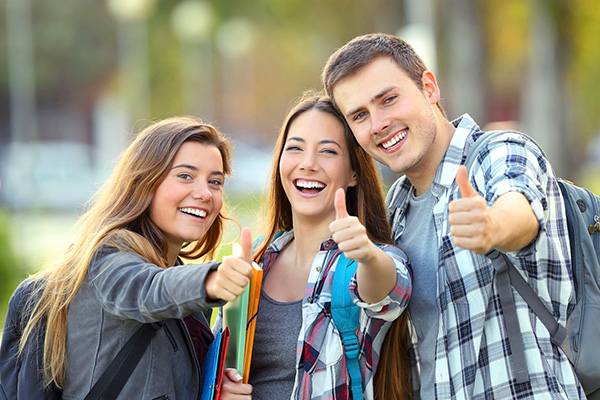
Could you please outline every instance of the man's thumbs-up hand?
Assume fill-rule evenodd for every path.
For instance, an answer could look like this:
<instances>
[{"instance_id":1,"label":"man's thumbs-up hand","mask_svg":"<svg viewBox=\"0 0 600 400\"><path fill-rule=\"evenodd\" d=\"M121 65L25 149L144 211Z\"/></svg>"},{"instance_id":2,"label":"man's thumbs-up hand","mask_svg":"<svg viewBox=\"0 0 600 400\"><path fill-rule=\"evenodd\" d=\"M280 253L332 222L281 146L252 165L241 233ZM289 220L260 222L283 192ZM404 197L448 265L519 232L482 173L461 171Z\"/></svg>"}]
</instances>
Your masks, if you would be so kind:
<instances>
[{"instance_id":1,"label":"man's thumbs-up hand","mask_svg":"<svg viewBox=\"0 0 600 400\"><path fill-rule=\"evenodd\" d=\"M336 212L336 220L328 225L334 241L338 244L338 248L342 251L347 259L351 259L361 263L367 263L375 257L376 246L368 239L365 227L360 222L357 217L349 215L346 205L345 192L343 188L339 188L335 194L334 204Z\"/></svg>"},{"instance_id":2,"label":"man's thumbs-up hand","mask_svg":"<svg viewBox=\"0 0 600 400\"><path fill-rule=\"evenodd\" d=\"M205 284L208 297L215 299L222 299L229 302L233 301L244 292L245 287L253 275L252 258L252 244L251 233L248 228L244 228L241 233L240 245L234 243L233 250L234 255L223 257L223 261L217 270L209 273L206 279Z\"/></svg>"},{"instance_id":3,"label":"man's thumbs-up hand","mask_svg":"<svg viewBox=\"0 0 600 400\"><path fill-rule=\"evenodd\" d=\"M459 188L462 198L454 200L449 204L449 210L450 214L448 220L451 225L451 233L455 237L454 241L457 246L470 250L476 253L483 254L490 250L493 244L494 235L493 222L486 200L473 188L468 178L466 166L462 165L458 169L456 177L456 182Z\"/></svg>"}]
</instances>

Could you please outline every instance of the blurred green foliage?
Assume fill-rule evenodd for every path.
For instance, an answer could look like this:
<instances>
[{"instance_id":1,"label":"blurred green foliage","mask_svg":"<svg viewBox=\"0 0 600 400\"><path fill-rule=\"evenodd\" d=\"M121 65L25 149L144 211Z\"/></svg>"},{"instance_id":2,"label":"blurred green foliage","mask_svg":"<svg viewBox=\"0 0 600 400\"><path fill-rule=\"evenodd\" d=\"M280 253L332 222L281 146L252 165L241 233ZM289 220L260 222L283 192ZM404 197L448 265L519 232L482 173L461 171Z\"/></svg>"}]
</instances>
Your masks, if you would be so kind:
<instances>
[{"instance_id":1,"label":"blurred green foliage","mask_svg":"<svg viewBox=\"0 0 600 400\"><path fill-rule=\"evenodd\" d=\"M19 261L11 246L10 239L10 228L8 215L6 211L0 208L0 321L2 328L4 325L4 319L7 311L9 299L18 283L28 275L22 267L22 262Z\"/></svg>"}]
</instances>

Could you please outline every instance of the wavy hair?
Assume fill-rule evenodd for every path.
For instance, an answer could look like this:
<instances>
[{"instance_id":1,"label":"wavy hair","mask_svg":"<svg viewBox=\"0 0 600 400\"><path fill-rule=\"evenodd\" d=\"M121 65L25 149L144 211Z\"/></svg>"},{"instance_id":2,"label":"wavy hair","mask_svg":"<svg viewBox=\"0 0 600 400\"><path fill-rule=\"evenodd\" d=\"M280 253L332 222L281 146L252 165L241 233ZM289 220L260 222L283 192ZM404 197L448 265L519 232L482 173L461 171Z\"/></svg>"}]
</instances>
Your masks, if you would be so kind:
<instances>
[{"instance_id":1,"label":"wavy hair","mask_svg":"<svg viewBox=\"0 0 600 400\"><path fill-rule=\"evenodd\" d=\"M360 147L342 115L335 108L330 98L321 93L307 92L286 116L278 137L271 168L267 199L265 204L263 228L265 233L264 239L257 249L254 258L257 263L263 260L269 245L278 231L287 231L292 229L292 208L284 190L279 172L280 161L291 125L303 113L312 110L317 110L331 115L337 119L344 129L344 136L350 159L351 168L355 171L357 178L357 186L347 188L346 201L349 214L357 217L365 227L370 241L381 244L393 244L384 200L383 187L380 174L372 158ZM410 363L408 355L407 315L405 311L392 325L385 337L375 379L375 398L380 400L410 399Z\"/></svg>"},{"instance_id":2,"label":"wavy hair","mask_svg":"<svg viewBox=\"0 0 600 400\"><path fill-rule=\"evenodd\" d=\"M68 310L72 300L86 277L89 265L95 253L103 246L112 246L121 250L139 254L149 261L163 268L168 268L167 255L167 243L164 235L151 219L148 209L157 188L167 175L178 149L186 142L196 142L209 146L215 146L221 154L225 176L231 175L231 164L232 148L229 140L210 125L203 123L199 118L187 116L169 118L152 124L140 132L120 157L111 175L90 201L87 210L77 222L77 232L73 243L62 256L49 263L30 278L43 281L44 285L37 285L28 305L29 314L19 346L19 355L24 351L26 342L34 337L39 326L45 327L43 359L43 373L47 385L54 384L59 388L63 386L66 372L67 353L66 344ZM224 221L228 219L221 210L208 231L200 240L184 244L179 255L186 258L213 258L222 238Z\"/></svg>"}]
</instances>

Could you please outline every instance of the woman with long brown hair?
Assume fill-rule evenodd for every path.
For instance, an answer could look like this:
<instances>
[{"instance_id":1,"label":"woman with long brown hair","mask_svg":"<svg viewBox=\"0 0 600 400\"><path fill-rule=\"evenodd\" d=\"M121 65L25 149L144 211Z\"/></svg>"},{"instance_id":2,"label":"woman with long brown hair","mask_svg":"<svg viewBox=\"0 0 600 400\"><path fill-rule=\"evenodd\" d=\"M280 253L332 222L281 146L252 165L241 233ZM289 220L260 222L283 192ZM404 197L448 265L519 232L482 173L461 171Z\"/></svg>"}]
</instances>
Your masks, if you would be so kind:
<instances>
[{"instance_id":1,"label":"woman with long brown hair","mask_svg":"<svg viewBox=\"0 0 600 400\"><path fill-rule=\"evenodd\" d=\"M145 351L115 398L132 399L200 398L200 367L204 353L213 338L203 311L235 299L241 293L251 273L249 230L241 233L246 259L229 257L223 263L183 264L180 257L196 260L213 258L222 236L226 216L222 213L224 180L231 172L231 146L228 140L213 127L194 117L174 117L152 124L140 133L121 156L112 174L96 195L87 211L78 222L78 231L73 242L63 255L23 282L11 298L11 310L19 309L24 317L21 323L5 327L0 358L3 392L10 398L35 398L22 387L33 386L30 380L39 378L45 387L61 390L63 398L83 399L114 359L121 348L144 324L152 324L156 329ZM29 352L39 350L39 356L30 363L21 361ZM18 358L8 358L9 350L18 345Z\"/></svg>"},{"instance_id":2,"label":"woman with long brown hair","mask_svg":"<svg viewBox=\"0 0 600 400\"><path fill-rule=\"evenodd\" d=\"M332 279L342 251L346 259L356 261L358 266L348 288L355 304L360 310L357 334L359 349L358 361L362 378L362 394L365 399L403 399L408 397L410 367L408 362L405 309L410 296L411 278L406 255L399 249L393 246L384 203L380 177L373 161L356 142L343 117L337 112L328 98L318 95L307 95L293 108L285 120L276 145L265 213L265 238L254 255L256 261L262 263L264 273L249 380L253 399L347 399L351 397L350 378L346 368L347 359L339 332L331 315ZM223 387L235 385L227 379Z\"/></svg>"}]
</instances>

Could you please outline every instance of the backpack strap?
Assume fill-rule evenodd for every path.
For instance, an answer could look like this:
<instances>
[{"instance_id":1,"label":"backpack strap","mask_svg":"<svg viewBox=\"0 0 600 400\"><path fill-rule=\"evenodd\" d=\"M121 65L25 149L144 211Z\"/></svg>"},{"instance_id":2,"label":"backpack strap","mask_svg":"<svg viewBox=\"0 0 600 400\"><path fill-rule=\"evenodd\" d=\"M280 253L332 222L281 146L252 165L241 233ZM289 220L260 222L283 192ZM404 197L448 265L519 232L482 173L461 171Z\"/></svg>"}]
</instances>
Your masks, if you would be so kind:
<instances>
[{"instance_id":1,"label":"backpack strap","mask_svg":"<svg viewBox=\"0 0 600 400\"><path fill-rule=\"evenodd\" d=\"M358 361L359 347L356 332L358 328L359 312L359 307L354 304L350 295L349 288L350 281L357 269L357 263L353 260L348 260L341 251L334 273L332 286L331 303L331 313L333 321L341 336L346 358L346 365L348 373L350 377L350 383L353 400L362 400L362 377Z\"/></svg>"},{"instance_id":2,"label":"backpack strap","mask_svg":"<svg viewBox=\"0 0 600 400\"><path fill-rule=\"evenodd\" d=\"M494 251L487 255L492 261L495 270L498 271L498 269L507 270L509 278L509 282L517 291L547 329L551 336L551 340L556 346L560 346L564 341L567 335L566 328L557 322L553 314L547 308L538 296L509 259L506 255L494 249Z\"/></svg>"},{"instance_id":3,"label":"backpack strap","mask_svg":"<svg viewBox=\"0 0 600 400\"><path fill-rule=\"evenodd\" d=\"M493 267L496 272L496 283L502 307L508 339L511 348L513 368L513 372L517 383L523 383L529 381L529 377L525 357L523 339L519 325L517 313L511 286L515 288L537 317L547 329L551 336L551 341L558 346L563 342L567 334L566 328L559 324L535 292L505 254L496 250L492 250L485 255L491 259ZM468 171L470 170L481 150L495 137L513 131L490 131L484 133L474 142L465 162ZM531 138L527 136L539 149L544 154L540 146Z\"/></svg>"},{"instance_id":4,"label":"backpack strap","mask_svg":"<svg viewBox=\"0 0 600 400\"><path fill-rule=\"evenodd\" d=\"M121 349L111 363L86 396L84 400L116 399L138 363L156 332L164 326L162 322L143 324L130 338Z\"/></svg>"},{"instance_id":5,"label":"backpack strap","mask_svg":"<svg viewBox=\"0 0 600 400\"><path fill-rule=\"evenodd\" d=\"M496 273L496 281L505 322L505 326L512 354L513 370L517 383L523 383L529 381L529 377L525 357L523 340L519 324L511 286L515 288L534 313L550 333L552 343L559 347L565 339L567 334L566 328L559 324L531 287L504 253L494 250L485 255L491 260Z\"/></svg>"}]
</instances>

